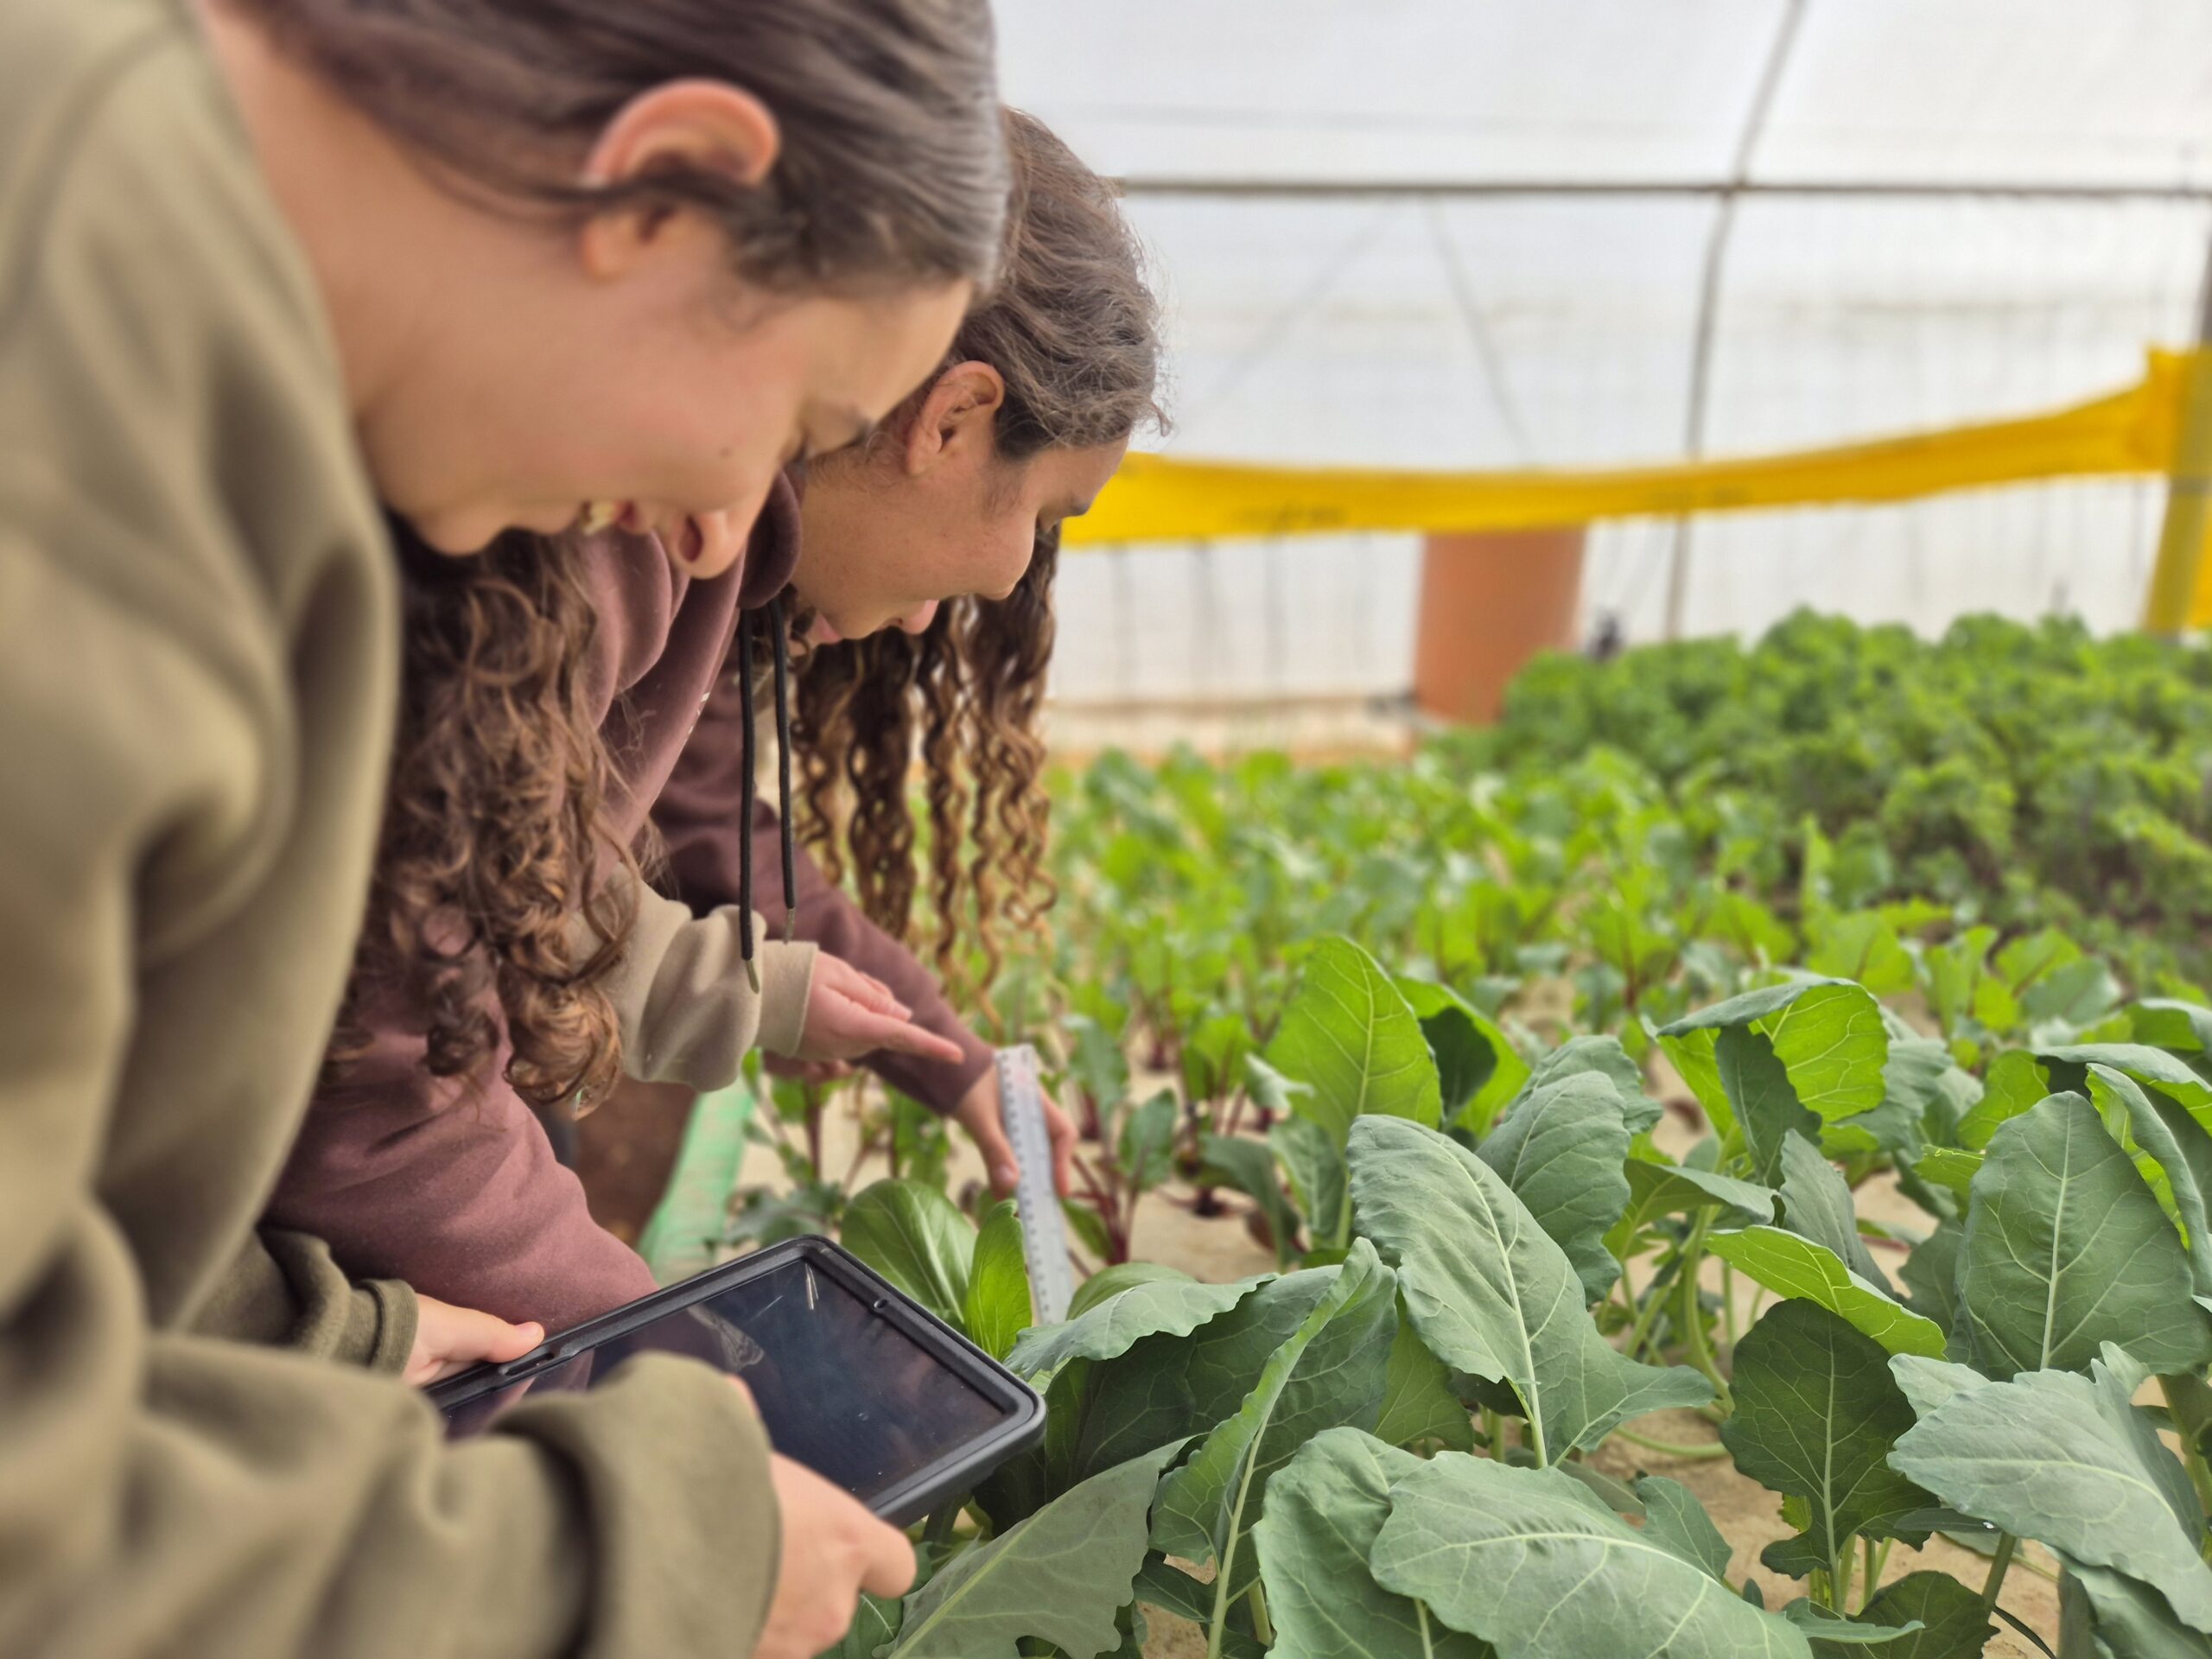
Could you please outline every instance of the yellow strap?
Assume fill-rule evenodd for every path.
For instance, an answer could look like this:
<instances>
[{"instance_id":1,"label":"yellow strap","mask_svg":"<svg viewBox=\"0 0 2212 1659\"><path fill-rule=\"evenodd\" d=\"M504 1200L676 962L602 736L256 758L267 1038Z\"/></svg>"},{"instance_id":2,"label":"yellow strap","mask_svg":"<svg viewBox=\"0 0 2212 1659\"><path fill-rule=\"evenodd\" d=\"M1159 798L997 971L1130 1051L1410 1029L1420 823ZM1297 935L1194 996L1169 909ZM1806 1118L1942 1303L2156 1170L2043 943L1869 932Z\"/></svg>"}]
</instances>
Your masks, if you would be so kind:
<instances>
[{"instance_id":1,"label":"yellow strap","mask_svg":"<svg viewBox=\"0 0 2212 1659\"><path fill-rule=\"evenodd\" d=\"M1964 488L2061 477L2165 474L2173 463L2186 371L2196 353L2152 351L2141 381L2105 397L2042 415L1781 455L1616 469L1451 473L1224 464L1133 454L1088 515L1065 525L1065 541L1071 545L1361 531L1467 531L1575 524L1614 518L1910 499ZM2212 623L2212 560L2205 560L2195 593L2191 626Z\"/></svg>"}]
</instances>

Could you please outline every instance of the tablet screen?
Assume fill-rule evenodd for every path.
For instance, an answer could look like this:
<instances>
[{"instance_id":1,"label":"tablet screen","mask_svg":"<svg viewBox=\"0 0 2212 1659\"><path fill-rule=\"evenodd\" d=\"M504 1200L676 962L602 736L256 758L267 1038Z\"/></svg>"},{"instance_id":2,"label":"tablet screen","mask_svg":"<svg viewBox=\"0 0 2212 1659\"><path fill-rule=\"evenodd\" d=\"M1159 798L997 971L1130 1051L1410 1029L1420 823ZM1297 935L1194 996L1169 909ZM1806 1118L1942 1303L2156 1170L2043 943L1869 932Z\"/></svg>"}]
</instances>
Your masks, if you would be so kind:
<instances>
[{"instance_id":1,"label":"tablet screen","mask_svg":"<svg viewBox=\"0 0 2212 1659\"><path fill-rule=\"evenodd\" d=\"M663 1351L687 1354L741 1376L753 1393L775 1450L806 1465L866 1502L999 1425L1007 1411L940 1362L833 1277L801 1258L619 1336L537 1376L454 1408L448 1429L455 1437L480 1433L501 1411L538 1391L587 1389L638 1351Z\"/></svg>"}]
</instances>

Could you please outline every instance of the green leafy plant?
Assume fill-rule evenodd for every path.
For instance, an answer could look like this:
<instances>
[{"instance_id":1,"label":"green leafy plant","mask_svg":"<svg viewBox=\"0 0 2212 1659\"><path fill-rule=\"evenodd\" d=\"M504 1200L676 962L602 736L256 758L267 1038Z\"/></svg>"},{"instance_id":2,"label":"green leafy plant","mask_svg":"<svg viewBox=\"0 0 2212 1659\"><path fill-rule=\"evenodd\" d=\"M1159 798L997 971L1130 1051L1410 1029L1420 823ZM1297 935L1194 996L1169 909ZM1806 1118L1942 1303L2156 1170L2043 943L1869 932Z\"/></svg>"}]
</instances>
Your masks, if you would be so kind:
<instances>
[{"instance_id":1,"label":"green leafy plant","mask_svg":"<svg viewBox=\"0 0 2212 1659\"><path fill-rule=\"evenodd\" d=\"M1641 1070L1618 1044L1583 1037L1522 1064L1511 1096L1471 1123L1478 1063L1449 1090L1414 1003L1363 951L1335 939L1312 949L1259 1084L1307 1134L1260 1142L1332 1230L1313 1266L1217 1286L1135 1262L1094 1276L1063 1324L1029 1329L1014 1212L1001 1205L978 1229L926 1185L880 1182L847 1207L846 1241L900 1286L1002 1354L1048 1398L1046 1442L925 1529L929 1580L899 1605L871 1605L848 1654L1137 1653L1148 1608L1198 1624L1211 1655L1576 1656L1600 1653L1952 1656L1976 1654L2001 1620L2000 1589L2031 1539L2058 1561L2071 1651L2127 1659L2212 1651L2212 1479L2204 1459L2212 1434L2212 1085L2204 1074L2212 1013L2166 998L2123 1009L2133 1042L2009 1050L2001 1075L1954 1086L1964 1112L1932 1113L1940 1070L1855 982L1800 977L1722 1002L1661 1030L1656 1041L1711 1109L1716 1131L1688 1162L1658 1155ZM1589 1453L1659 1409L1708 1414L1738 1471L1772 1490L1793 1529L1761 1561L1803 1591L1780 1608L1728 1577L1729 1549L1685 1486L1599 1475ZM1971 1165L1959 1186L1928 1185L1936 1226L1904 1259L1908 1298L1870 1253L1842 1166L1868 1143L1953 1153ZM1942 1532L1989 1541L1982 1581L1887 1565ZM1777 1299L1738 1336L1698 1282L1713 1256ZM1282 1147L1302 1140L1338 1160L1343 1197ZM1960 1145L1929 1141L1929 1123L1956 1123Z\"/></svg>"}]
</instances>

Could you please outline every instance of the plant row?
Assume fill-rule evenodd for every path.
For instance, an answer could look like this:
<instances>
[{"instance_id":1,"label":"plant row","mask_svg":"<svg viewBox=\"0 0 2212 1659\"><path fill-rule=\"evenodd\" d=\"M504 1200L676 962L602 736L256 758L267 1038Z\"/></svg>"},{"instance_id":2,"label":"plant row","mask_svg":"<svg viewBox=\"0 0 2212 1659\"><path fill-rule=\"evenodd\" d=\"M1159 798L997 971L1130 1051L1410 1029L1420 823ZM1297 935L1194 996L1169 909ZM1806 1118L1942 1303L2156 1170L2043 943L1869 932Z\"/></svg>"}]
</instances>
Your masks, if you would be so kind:
<instances>
[{"instance_id":1,"label":"plant row","mask_svg":"<svg viewBox=\"0 0 2212 1659\"><path fill-rule=\"evenodd\" d=\"M925 1529L926 1583L899 1604L872 1605L843 1651L854 1656L1138 1654L1147 1607L1196 1621L1214 1656L1805 1656L1945 1659L1981 1652L2021 1541L2036 1540L2060 1563L2068 1656L2211 1656L2212 1443L2212 1011L2157 999L2119 1009L2104 1037L1967 1055L1906 1029L1859 982L1784 974L1652 1033L1712 1127L1679 1159L1661 1151L1643 1069L1616 1039L1583 1035L1531 1058L1476 1007L1332 938L1314 944L1252 1083L1279 1110L1237 1158L1285 1252L1285 1272L1218 1286L1134 1262L1090 1279L1066 1322L1033 1329L1014 1211L1001 1205L977 1229L928 1184L887 1180L861 1193L843 1216L847 1244L1034 1382L1050 1403L1046 1444ZM1739 1471L1777 1492L1794 1532L1761 1558L1801 1591L1777 1605L1728 1575L1729 1549L1688 1489L1664 1478L1609 1478L1588 1454L1657 1410L1701 1414ZM1927 1222L1911 1232L1859 1219L1848 1172L1892 1165ZM1987 1553L1981 1583L1887 1564L1940 1533ZM1774 1299L1745 1330L1715 1272L1752 1280ZM1905 1255L1894 1281L1869 1245Z\"/></svg>"}]
</instances>

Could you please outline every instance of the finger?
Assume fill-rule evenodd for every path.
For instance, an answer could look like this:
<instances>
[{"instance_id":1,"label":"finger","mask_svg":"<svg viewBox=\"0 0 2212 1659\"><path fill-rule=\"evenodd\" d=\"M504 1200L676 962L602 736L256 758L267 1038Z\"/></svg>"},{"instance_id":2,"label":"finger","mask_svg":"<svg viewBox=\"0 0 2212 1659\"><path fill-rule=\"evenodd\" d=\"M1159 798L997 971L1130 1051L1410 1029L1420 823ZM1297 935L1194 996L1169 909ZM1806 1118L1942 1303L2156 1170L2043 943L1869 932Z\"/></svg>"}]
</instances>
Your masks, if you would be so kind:
<instances>
[{"instance_id":1,"label":"finger","mask_svg":"<svg viewBox=\"0 0 2212 1659\"><path fill-rule=\"evenodd\" d=\"M435 1348L429 1358L435 1363L434 1370L420 1382L442 1382L480 1363L500 1362L520 1357L544 1341L543 1327L533 1321L514 1326L480 1311L448 1306L434 1342Z\"/></svg>"},{"instance_id":2,"label":"finger","mask_svg":"<svg viewBox=\"0 0 2212 1659\"><path fill-rule=\"evenodd\" d=\"M862 1053L885 1049L945 1064L958 1064L966 1057L957 1045L903 1019L880 1021L880 1034Z\"/></svg>"},{"instance_id":3,"label":"finger","mask_svg":"<svg viewBox=\"0 0 2212 1659\"><path fill-rule=\"evenodd\" d=\"M855 984L849 993L857 1001L880 1012L893 1014L901 1019L911 1018L912 1010L881 982L854 968L850 973Z\"/></svg>"},{"instance_id":4,"label":"finger","mask_svg":"<svg viewBox=\"0 0 2212 1659\"><path fill-rule=\"evenodd\" d=\"M886 1599L902 1596L912 1585L917 1568L912 1548L905 1535L871 1517L868 1554L861 1587L872 1594Z\"/></svg>"},{"instance_id":5,"label":"finger","mask_svg":"<svg viewBox=\"0 0 2212 1659\"><path fill-rule=\"evenodd\" d=\"M1078 1141L1078 1134L1073 1119L1055 1102L1047 1101L1047 1117L1053 1156L1055 1187L1061 1198L1070 1197L1073 1190L1073 1160Z\"/></svg>"},{"instance_id":6,"label":"finger","mask_svg":"<svg viewBox=\"0 0 2212 1659\"><path fill-rule=\"evenodd\" d=\"M757 1403L747 1385L735 1375L725 1374L726 1379L740 1394L748 1408L758 1415Z\"/></svg>"},{"instance_id":7,"label":"finger","mask_svg":"<svg viewBox=\"0 0 2212 1659\"><path fill-rule=\"evenodd\" d=\"M450 1307L434 1341L438 1356L448 1362L503 1361L520 1357L543 1341L543 1327L535 1322L515 1325L479 1310Z\"/></svg>"},{"instance_id":8,"label":"finger","mask_svg":"<svg viewBox=\"0 0 2212 1659\"><path fill-rule=\"evenodd\" d=\"M1020 1177L1018 1162L1001 1124L991 1117L979 1115L968 1123L970 1135L984 1161L995 1195L1003 1198L1012 1192Z\"/></svg>"}]
</instances>

